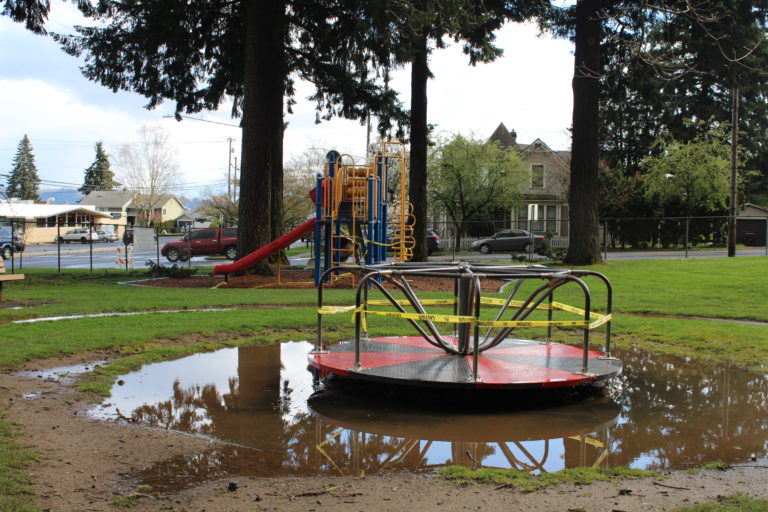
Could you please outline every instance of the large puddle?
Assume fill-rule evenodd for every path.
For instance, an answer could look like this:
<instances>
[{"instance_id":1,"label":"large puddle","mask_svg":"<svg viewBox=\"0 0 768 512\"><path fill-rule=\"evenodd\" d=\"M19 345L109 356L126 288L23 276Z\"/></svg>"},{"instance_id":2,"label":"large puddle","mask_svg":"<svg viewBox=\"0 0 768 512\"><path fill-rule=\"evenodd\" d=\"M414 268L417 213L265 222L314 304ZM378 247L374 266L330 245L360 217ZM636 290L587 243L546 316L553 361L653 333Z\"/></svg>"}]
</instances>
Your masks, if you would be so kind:
<instances>
[{"instance_id":1,"label":"large puddle","mask_svg":"<svg viewBox=\"0 0 768 512\"><path fill-rule=\"evenodd\" d=\"M732 464L768 453L768 377L726 365L715 365L639 352L618 352L626 370L607 392L542 401L539 395L532 401L522 394L495 395L488 403L454 402L452 395L391 396L381 389L368 390L366 395L332 388L315 394L312 375L307 369L306 356L312 345L301 341L270 346L228 349L147 366L120 379L107 402L92 412L99 417L129 416L142 423L225 440L226 446L191 456L168 460L143 470L138 478L158 492L177 490L211 478L239 475L267 476L317 474L354 475L373 474L388 470L425 470L452 464L552 472L575 466L622 466L662 470L698 466L717 460Z\"/></svg>"}]
</instances>

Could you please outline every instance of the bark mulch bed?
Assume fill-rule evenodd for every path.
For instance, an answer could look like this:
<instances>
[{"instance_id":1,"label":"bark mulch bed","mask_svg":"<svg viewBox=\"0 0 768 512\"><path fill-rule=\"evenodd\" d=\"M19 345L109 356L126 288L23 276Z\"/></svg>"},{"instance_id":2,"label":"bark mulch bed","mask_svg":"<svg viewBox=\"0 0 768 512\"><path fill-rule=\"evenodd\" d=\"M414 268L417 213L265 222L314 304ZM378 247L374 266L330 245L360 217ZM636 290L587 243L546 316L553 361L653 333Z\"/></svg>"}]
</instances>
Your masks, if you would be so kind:
<instances>
[{"instance_id":1,"label":"bark mulch bed","mask_svg":"<svg viewBox=\"0 0 768 512\"><path fill-rule=\"evenodd\" d=\"M284 270L277 276L244 275L240 276L230 276L227 283L223 276L194 276L183 278L176 278L158 279L134 282L133 284L155 287L186 288L249 288L257 289L261 288L280 289L310 289L315 288L312 271L308 270ZM415 277L408 280L415 291L453 291L454 284L453 280L421 277ZM347 289L354 288L358 281L348 276L342 276L333 282L325 285L324 287ZM487 279L483 281L482 287L485 292L495 292L507 281Z\"/></svg>"}]
</instances>

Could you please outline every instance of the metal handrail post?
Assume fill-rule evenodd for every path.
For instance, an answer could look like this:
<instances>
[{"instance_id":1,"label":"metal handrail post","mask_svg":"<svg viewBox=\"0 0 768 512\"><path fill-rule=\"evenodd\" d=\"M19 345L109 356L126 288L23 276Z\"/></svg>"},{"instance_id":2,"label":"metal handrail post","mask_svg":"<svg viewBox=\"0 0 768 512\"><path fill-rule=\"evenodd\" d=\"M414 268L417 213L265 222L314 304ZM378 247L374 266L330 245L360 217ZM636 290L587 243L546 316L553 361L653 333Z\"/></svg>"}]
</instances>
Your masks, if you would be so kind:
<instances>
[{"instance_id":1,"label":"metal handrail post","mask_svg":"<svg viewBox=\"0 0 768 512\"><path fill-rule=\"evenodd\" d=\"M552 342L552 325L551 323L553 319L553 310L554 296L554 292L549 294L549 298L548 321L549 323L547 327L547 342L550 343Z\"/></svg>"},{"instance_id":2,"label":"metal handrail post","mask_svg":"<svg viewBox=\"0 0 768 512\"><path fill-rule=\"evenodd\" d=\"M480 330L478 322L480 319L481 301L480 284L480 278L476 273L474 276L474 289L475 308L474 315L475 319L473 349L473 374L474 382L478 382L479 360L479 344Z\"/></svg>"}]
</instances>

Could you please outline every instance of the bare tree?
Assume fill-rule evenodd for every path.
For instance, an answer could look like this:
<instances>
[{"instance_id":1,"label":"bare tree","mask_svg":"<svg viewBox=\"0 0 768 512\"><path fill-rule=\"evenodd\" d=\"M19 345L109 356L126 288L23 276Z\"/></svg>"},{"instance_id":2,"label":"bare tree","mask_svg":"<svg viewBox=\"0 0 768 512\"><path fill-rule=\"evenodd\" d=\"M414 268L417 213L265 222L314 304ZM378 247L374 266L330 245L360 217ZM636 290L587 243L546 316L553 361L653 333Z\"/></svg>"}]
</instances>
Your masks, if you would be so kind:
<instances>
[{"instance_id":1,"label":"bare tree","mask_svg":"<svg viewBox=\"0 0 768 512\"><path fill-rule=\"evenodd\" d=\"M140 139L137 145L125 145L120 149L117 160L120 178L126 188L136 193L133 201L141 216L142 220L148 224L156 220L153 211L161 197L173 187L179 185L179 175L175 149L170 146L168 133L163 128L144 125L138 132Z\"/></svg>"},{"instance_id":2,"label":"bare tree","mask_svg":"<svg viewBox=\"0 0 768 512\"><path fill-rule=\"evenodd\" d=\"M315 207L309 196L309 191L316 186L316 175L323 172L326 164L325 152L316 148L311 148L292 158L284 167L283 208L283 230L287 230L303 222L308 215L314 213Z\"/></svg>"}]
</instances>

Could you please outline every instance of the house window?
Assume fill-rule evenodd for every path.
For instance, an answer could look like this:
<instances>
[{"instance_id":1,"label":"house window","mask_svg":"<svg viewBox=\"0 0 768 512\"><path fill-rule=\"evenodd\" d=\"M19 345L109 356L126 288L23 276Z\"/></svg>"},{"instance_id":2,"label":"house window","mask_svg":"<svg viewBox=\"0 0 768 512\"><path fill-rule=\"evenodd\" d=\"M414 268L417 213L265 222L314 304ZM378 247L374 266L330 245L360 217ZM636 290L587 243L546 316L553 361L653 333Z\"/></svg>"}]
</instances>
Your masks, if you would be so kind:
<instances>
[{"instance_id":1,"label":"house window","mask_svg":"<svg viewBox=\"0 0 768 512\"><path fill-rule=\"evenodd\" d=\"M531 188L544 188L544 166L539 164L533 164L531 167Z\"/></svg>"},{"instance_id":2,"label":"house window","mask_svg":"<svg viewBox=\"0 0 768 512\"><path fill-rule=\"evenodd\" d=\"M528 206L524 206L518 210L518 228L529 230L536 233L542 233L546 231L557 233L557 205L537 205L537 210L536 214L537 220L532 220L529 225L528 218Z\"/></svg>"},{"instance_id":3,"label":"house window","mask_svg":"<svg viewBox=\"0 0 768 512\"><path fill-rule=\"evenodd\" d=\"M166 210L164 207L162 210L162 214L164 217L167 213L166 214Z\"/></svg>"},{"instance_id":4,"label":"house window","mask_svg":"<svg viewBox=\"0 0 768 512\"><path fill-rule=\"evenodd\" d=\"M553 205L548 205L546 208L546 230L553 233L557 232L557 207Z\"/></svg>"}]
</instances>

